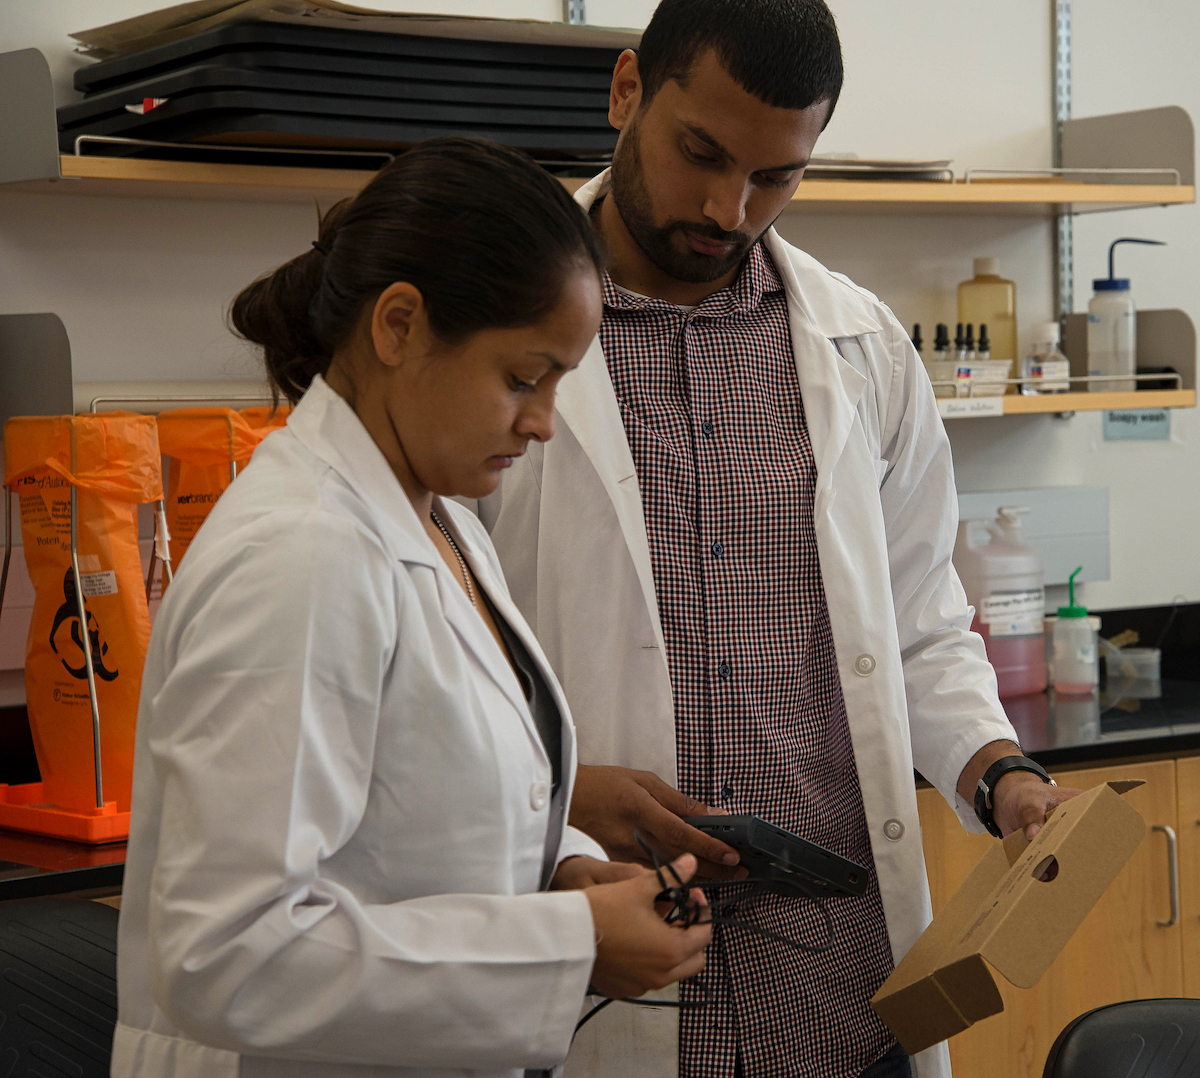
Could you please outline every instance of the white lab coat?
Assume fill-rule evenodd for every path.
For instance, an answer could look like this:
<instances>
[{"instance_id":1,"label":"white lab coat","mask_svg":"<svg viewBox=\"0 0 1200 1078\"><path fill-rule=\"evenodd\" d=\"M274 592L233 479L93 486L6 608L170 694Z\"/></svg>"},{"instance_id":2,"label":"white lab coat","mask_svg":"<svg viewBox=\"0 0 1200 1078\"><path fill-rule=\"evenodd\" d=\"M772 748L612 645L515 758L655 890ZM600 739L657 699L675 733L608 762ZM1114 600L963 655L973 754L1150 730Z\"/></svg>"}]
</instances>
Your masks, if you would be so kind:
<instances>
[{"instance_id":1,"label":"white lab coat","mask_svg":"<svg viewBox=\"0 0 1200 1078\"><path fill-rule=\"evenodd\" d=\"M973 754L992 740L1016 738L996 695L996 682L951 559L958 517L950 448L927 378L902 326L878 299L787 243L772 228L764 239L785 284L793 349L818 474L814 513L819 558L873 852L894 959L899 962L932 919L913 777L914 765L952 803L968 830L981 830L970 806L956 796L956 781ZM637 475L598 337L576 371L559 384L556 437L515 464L496 495L480 504L515 600L538 635L565 689L577 725L580 762L651 770L673 785L678 777L672 697ZM622 1073L628 1078L665 1078L676 1073L677 1012L634 1013L611 1007L580 1034L566 1067L568 1077ZM944 1044L918 1059L921 1078L946 1078L950 1071ZM586 209L608 188L604 173L575 196Z\"/></svg>"},{"instance_id":2,"label":"white lab coat","mask_svg":"<svg viewBox=\"0 0 1200 1078\"><path fill-rule=\"evenodd\" d=\"M434 547L381 453L345 401L317 379L282 431L268 437L201 529L157 616L145 670L138 725L131 836L119 927L119 1012L111 1073L118 1078L373 1078L428 1075L520 1078L525 1067L552 1067L565 1056L595 956L590 905L581 892L538 893L551 810L551 765L509 663ZM476 577L538 662L563 714L563 796L568 798L575 765L574 736L564 698L531 632L511 602L487 535L467 509L438 504ZM604 855L591 840L568 828L558 853Z\"/></svg>"}]
</instances>

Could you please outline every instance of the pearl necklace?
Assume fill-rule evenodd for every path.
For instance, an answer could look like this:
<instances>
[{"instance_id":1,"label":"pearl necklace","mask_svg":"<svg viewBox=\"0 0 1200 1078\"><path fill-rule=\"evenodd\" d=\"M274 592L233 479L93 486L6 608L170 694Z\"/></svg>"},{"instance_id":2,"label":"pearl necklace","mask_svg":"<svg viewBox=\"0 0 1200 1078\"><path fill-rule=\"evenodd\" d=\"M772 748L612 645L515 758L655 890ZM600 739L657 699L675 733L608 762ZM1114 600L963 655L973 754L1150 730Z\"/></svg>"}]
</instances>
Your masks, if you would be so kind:
<instances>
[{"instance_id":1,"label":"pearl necklace","mask_svg":"<svg viewBox=\"0 0 1200 1078\"><path fill-rule=\"evenodd\" d=\"M458 546L449 531L436 512L431 509L430 515L432 521L442 534L448 543L458 562L466 590L467 596L473 607L478 607L471 578L466 562Z\"/></svg>"}]
</instances>

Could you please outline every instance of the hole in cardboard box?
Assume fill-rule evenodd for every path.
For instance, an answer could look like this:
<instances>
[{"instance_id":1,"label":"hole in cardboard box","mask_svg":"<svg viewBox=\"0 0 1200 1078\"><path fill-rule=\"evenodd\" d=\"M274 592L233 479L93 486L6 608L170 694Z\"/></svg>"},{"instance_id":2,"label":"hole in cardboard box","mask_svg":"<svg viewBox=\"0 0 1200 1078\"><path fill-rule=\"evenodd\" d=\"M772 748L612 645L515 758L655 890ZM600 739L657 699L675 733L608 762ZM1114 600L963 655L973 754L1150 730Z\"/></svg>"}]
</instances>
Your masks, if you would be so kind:
<instances>
[{"instance_id":1,"label":"hole in cardboard box","mask_svg":"<svg viewBox=\"0 0 1200 1078\"><path fill-rule=\"evenodd\" d=\"M1042 882L1049 882L1055 879L1058 875L1059 867L1056 857L1052 855L1040 861L1035 867L1032 874L1034 878Z\"/></svg>"}]
</instances>

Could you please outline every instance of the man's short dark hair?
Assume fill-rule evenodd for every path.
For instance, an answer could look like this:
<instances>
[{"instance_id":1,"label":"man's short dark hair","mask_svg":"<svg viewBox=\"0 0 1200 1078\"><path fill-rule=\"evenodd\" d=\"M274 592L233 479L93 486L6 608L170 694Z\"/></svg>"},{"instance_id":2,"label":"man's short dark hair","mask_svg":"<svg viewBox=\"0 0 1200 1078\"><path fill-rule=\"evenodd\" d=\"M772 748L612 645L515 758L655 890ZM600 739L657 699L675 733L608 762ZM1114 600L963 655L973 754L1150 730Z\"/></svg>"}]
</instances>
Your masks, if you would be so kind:
<instances>
[{"instance_id":1,"label":"man's short dark hair","mask_svg":"<svg viewBox=\"0 0 1200 1078\"><path fill-rule=\"evenodd\" d=\"M842 56L835 20L824 0L662 0L643 35L638 53L643 102L648 103L666 81L673 79L685 86L693 64L707 49L714 49L723 67L739 85L769 106L801 110L827 100L831 116L843 82Z\"/></svg>"}]
</instances>

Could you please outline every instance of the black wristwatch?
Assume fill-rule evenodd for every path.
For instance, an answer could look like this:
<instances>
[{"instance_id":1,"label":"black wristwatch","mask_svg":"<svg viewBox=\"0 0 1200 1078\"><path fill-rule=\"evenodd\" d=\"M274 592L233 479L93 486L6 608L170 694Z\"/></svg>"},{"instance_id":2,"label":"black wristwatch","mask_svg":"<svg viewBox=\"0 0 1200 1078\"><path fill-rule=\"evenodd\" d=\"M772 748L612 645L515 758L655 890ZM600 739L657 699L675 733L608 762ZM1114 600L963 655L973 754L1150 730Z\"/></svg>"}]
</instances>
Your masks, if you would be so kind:
<instances>
[{"instance_id":1,"label":"black wristwatch","mask_svg":"<svg viewBox=\"0 0 1200 1078\"><path fill-rule=\"evenodd\" d=\"M998 838L1004 837L993 819L993 809L992 792L1002 776L1012 771L1027 771L1037 774L1043 782L1053 786L1057 784L1039 764L1025 756L1009 756L1000 759L990 766L978 783L974 798L974 810L977 817L989 833Z\"/></svg>"}]
</instances>

